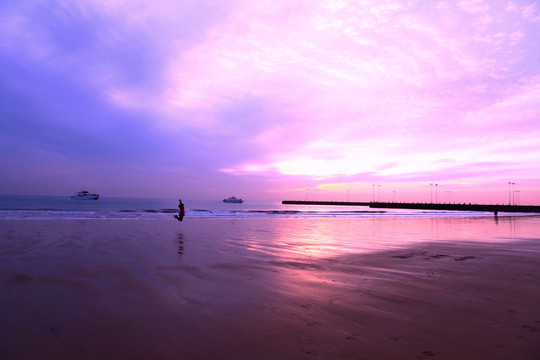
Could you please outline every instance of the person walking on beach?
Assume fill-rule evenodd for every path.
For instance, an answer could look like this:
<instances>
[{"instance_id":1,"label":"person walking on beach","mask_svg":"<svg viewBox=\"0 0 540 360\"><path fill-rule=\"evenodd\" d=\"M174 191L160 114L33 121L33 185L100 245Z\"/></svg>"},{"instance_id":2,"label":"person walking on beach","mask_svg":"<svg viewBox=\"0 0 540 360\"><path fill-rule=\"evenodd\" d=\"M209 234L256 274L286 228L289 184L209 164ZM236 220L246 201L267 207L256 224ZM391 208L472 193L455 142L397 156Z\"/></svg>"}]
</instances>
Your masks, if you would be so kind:
<instances>
[{"instance_id":1,"label":"person walking on beach","mask_svg":"<svg viewBox=\"0 0 540 360\"><path fill-rule=\"evenodd\" d=\"M179 200L179 204L178 206L179 210L179 214L174 216L178 221L182 221L184 216L185 216L184 204L182 202L180 198Z\"/></svg>"}]
</instances>

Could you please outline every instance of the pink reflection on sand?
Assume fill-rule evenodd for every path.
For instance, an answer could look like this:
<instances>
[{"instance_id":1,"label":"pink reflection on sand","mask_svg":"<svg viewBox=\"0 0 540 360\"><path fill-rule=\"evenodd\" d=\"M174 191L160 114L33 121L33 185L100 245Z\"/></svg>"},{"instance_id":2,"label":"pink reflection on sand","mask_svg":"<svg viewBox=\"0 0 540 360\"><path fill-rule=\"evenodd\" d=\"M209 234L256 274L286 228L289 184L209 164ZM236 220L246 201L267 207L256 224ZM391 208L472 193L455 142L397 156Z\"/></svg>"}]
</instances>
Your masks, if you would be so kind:
<instances>
[{"instance_id":1,"label":"pink reflection on sand","mask_svg":"<svg viewBox=\"0 0 540 360\"><path fill-rule=\"evenodd\" d=\"M285 258L326 258L351 253L362 253L402 248L425 242L483 243L506 242L526 238L533 238L537 236L539 217L534 216L524 217L487 217L450 217L412 218L332 219L286 219L272 220L272 224L277 224L271 228L247 231L244 241L246 249ZM265 221L260 221L259 227L266 227Z\"/></svg>"},{"instance_id":2,"label":"pink reflection on sand","mask_svg":"<svg viewBox=\"0 0 540 360\"><path fill-rule=\"evenodd\" d=\"M265 281L271 286L280 285L274 290L285 294L310 292L314 296L326 297L328 289L310 286L313 282L340 287L357 286L362 289L365 285L363 281L371 282L383 278L410 275L427 274L431 271L418 266L396 268L395 261L425 261L428 267L436 262L440 265L445 262L450 266L463 261L476 261L484 257L477 252L483 248L487 251L515 246L523 249L530 247L531 251L537 251L537 246L527 240L538 238L539 217L456 217L429 218L313 219L281 219L238 222L230 229L235 235L227 241L236 254L235 267L266 269Z\"/></svg>"}]
</instances>

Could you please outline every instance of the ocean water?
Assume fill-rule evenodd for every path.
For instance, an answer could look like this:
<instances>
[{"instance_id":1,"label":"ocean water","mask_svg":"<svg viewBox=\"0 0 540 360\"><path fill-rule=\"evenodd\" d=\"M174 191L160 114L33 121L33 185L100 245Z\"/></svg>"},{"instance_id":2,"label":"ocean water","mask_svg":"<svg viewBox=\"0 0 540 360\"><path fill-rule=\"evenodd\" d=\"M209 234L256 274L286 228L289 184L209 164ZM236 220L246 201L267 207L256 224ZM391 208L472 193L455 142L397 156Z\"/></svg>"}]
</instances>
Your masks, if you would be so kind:
<instances>
[{"instance_id":1,"label":"ocean water","mask_svg":"<svg viewBox=\"0 0 540 360\"><path fill-rule=\"evenodd\" d=\"M174 219L174 215L178 212L178 199L123 198L103 197L98 200L80 200L72 199L68 196L28 196L0 195L0 219L147 219ZM246 201L241 204L230 204L224 203L220 200L195 200L183 199L185 206L186 218L197 219L242 219L265 218L377 218L400 217L471 217L494 216L490 213L480 212L446 211L395 209L376 209L363 206L327 206L285 205L278 201Z\"/></svg>"}]
</instances>

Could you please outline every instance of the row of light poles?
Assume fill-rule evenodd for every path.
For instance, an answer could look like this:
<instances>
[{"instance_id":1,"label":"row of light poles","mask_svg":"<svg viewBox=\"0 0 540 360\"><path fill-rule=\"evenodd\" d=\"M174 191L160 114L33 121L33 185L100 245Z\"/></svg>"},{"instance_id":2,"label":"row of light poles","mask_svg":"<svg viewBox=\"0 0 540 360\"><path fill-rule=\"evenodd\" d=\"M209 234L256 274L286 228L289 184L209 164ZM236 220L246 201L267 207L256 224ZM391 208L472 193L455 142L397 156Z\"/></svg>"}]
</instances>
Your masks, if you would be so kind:
<instances>
[{"instance_id":1,"label":"row of light poles","mask_svg":"<svg viewBox=\"0 0 540 360\"><path fill-rule=\"evenodd\" d=\"M520 203L520 190L515 190L515 182L508 182L509 190L509 205L519 205Z\"/></svg>"},{"instance_id":2,"label":"row of light poles","mask_svg":"<svg viewBox=\"0 0 540 360\"><path fill-rule=\"evenodd\" d=\"M516 205L520 204L520 190L515 190L515 182L508 182L509 190L509 205ZM433 203L433 187L435 187L435 203L438 203L438 183L430 183L430 202ZM380 202L381 192L381 184L372 184L372 202L375 202L375 188L377 185L378 191L378 202ZM445 190L445 201L450 203L451 199L451 190ZM306 201L309 200L309 188L306 188L305 199ZM394 189L392 201L395 202L397 193ZM351 201L350 200L350 190L347 190L347 202Z\"/></svg>"},{"instance_id":3,"label":"row of light poles","mask_svg":"<svg viewBox=\"0 0 540 360\"><path fill-rule=\"evenodd\" d=\"M513 182L508 182L509 188L509 205L512 205L512 198L511 194L514 193L510 190L514 187L515 189L515 183Z\"/></svg>"},{"instance_id":4,"label":"row of light poles","mask_svg":"<svg viewBox=\"0 0 540 360\"><path fill-rule=\"evenodd\" d=\"M445 190L445 202L450 203L451 201L451 190Z\"/></svg>"},{"instance_id":5,"label":"row of light poles","mask_svg":"<svg viewBox=\"0 0 540 360\"><path fill-rule=\"evenodd\" d=\"M378 188L378 202L380 202L380 197L381 187L380 183L379 185L372 184L372 202L375 202L375 186L379 187Z\"/></svg>"},{"instance_id":6,"label":"row of light poles","mask_svg":"<svg viewBox=\"0 0 540 360\"><path fill-rule=\"evenodd\" d=\"M509 205L519 205L520 203L520 190L515 190L515 182L508 182L509 188ZM432 204L433 202L433 186L435 186L435 203L438 203L438 184L436 183L430 183L430 200ZM450 202L451 200L451 191L449 190L445 190L445 201Z\"/></svg>"},{"instance_id":7,"label":"row of light poles","mask_svg":"<svg viewBox=\"0 0 540 360\"><path fill-rule=\"evenodd\" d=\"M515 182L508 182L509 190L509 200L508 205L520 205L520 190L515 190ZM430 200L433 204L433 186L435 186L435 203L438 203L438 184L434 183L430 183ZM451 190L445 190L445 201L450 202L451 200Z\"/></svg>"},{"instance_id":8,"label":"row of light poles","mask_svg":"<svg viewBox=\"0 0 540 360\"><path fill-rule=\"evenodd\" d=\"M430 183L430 202L433 203L433 188L435 185L435 203L438 203L438 185L440 184L434 183ZM445 202L450 203L451 201L451 190L445 190Z\"/></svg>"},{"instance_id":9,"label":"row of light poles","mask_svg":"<svg viewBox=\"0 0 540 360\"><path fill-rule=\"evenodd\" d=\"M378 200L376 201L380 202L381 200L381 185L372 184L372 202L375 202L375 189L376 185L378 189ZM395 202L396 198L397 192L396 190L393 190L393 193L392 202Z\"/></svg>"},{"instance_id":10,"label":"row of light poles","mask_svg":"<svg viewBox=\"0 0 540 360\"><path fill-rule=\"evenodd\" d=\"M372 186L372 202L375 202L375 186L379 187L378 188L378 200L376 201L380 202L381 190L381 186L379 183L378 185L374 184Z\"/></svg>"},{"instance_id":11,"label":"row of light poles","mask_svg":"<svg viewBox=\"0 0 540 360\"><path fill-rule=\"evenodd\" d=\"M430 183L430 202L433 203L433 186L435 186L435 199L436 199L435 203L438 203L438 184Z\"/></svg>"},{"instance_id":12,"label":"row of light poles","mask_svg":"<svg viewBox=\"0 0 540 360\"><path fill-rule=\"evenodd\" d=\"M515 190L515 182L508 182L509 190L509 205L520 205L520 190ZM438 203L438 183L430 183L430 200L433 204L433 186L435 186L435 203ZM451 190L445 190L445 201L450 202L451 200Z\"/></svg>"}]
</instances>

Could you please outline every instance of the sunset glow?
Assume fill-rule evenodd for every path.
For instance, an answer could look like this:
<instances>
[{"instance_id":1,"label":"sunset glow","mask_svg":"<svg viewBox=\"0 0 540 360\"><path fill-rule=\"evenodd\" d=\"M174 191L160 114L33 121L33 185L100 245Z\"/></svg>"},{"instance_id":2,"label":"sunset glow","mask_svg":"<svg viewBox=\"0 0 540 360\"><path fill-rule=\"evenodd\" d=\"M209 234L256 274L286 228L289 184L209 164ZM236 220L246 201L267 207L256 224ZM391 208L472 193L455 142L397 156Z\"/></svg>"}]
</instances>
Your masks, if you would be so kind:
<instances>
[{"instance_id":1,"label":"sunset glow","mask_svg":"<svg viewBox=\"0 0 540 360\"><path fill-rule=\"evenodd\" d=\"M99 1L66 2L58 0L44 4L37 2L6 2L0 5L0 162L4 175L0 180L0 193L62 195L84 188L111 196L174 197L217 199L233 194L254 200L304 199L307 188L313 200L343 200L346 192L352 201L371 201L374 185L380 185L386 200L425 201L434 182L459 202L505 202L510 191L519 190L522 203L540 204L540 5L532 0L388 1L355 0L327 1L171 1ZM507 182L515 182L515 189L509 189Z\"/></svg>"}]
</instances>

